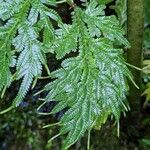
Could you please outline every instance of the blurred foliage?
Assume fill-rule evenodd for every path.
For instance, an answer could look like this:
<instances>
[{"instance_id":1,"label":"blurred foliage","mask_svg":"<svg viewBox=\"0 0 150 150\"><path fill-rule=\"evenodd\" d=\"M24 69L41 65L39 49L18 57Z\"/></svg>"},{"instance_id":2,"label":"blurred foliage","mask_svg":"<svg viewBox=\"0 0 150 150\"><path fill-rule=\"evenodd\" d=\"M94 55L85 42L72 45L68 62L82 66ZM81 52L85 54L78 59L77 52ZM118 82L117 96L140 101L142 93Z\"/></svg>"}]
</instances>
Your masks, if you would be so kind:
<instances>
[{"instance_id":1,"label":"blurred foliage","mask_svg":"<svg viewBox=\"0 0 150 150\"><path fill-rule=\"evenodd\" d=\"M150 0L144 0L145 4L145 26L149 25L150 23Z\"/></svg>"},{"instance_id":2,"label":"blurred foliage","mask_svg":"<svg viewBox=\"0 0 150 150\"><path fill-rule=\"evenodd\" d=\"M149 61L150 57L150 0L144 0L145 4L145 22L144 39L144 43L143 47L144 49L144 53L143 70L143 77L144 83L143 88L144 86L144 91L142 95L146 96L145 100L143 104L143 107L144 109L149 111L150 109L150 59ZM150 147L150 130L149 132L150 126L150 118L149 114L148 117L144 116L143 119L142 123L146 131L146 133L144 133L144 137L140 140L139 141L141 150L148 150Z\"/></svg>"},{"instance_id":3,"label":"blurred foliage","mask_svg":"<svg viewBox=\"0 0 150 150\"><path fill-rule=\"evenodd\" d=\"M150 138L148 137L146 137L141 140L140 141L140 146L141 150L149 150L150 146Z\"/></svg>"},{"instance_id":4,"label":"blurred foliage","mask_svg":"<svg viewBox=\"0 0 150 150\"><path fill-rule=\"evenodd\" d=\"M63 139L62 140L58 138L54 143L47 143L48 139L49 141L49 136L53 136L57 132L57 128L56 127L52 127L47 129L42 129L43 126L45 126L44 122L48 123L53 121L53 117L49 118L50 117L42 117L38 115L36 110L37 106L33 107L34 106L28 106L27 108L27 101L26 103L22 103L18 110L12 110L11 113L5 114L1 117L0 122L0 150L49 150L51 149L60 150L60 146Z\"/></svg>"},{"instance_id":5,"label":"blurred foliage","mask_svg":"<svg viewBox=\"0 0 150 150\"><path fill-rule=\"evenodd\" d=\"M150 48L150 28L146 28L144 32L144 48L146 49Z\"/></svg>"},{"instance_id":6,"label":"blurred foliage","mask_svg":"<svg viewBox=\"0 0 150 150\"><path fill-rule=\"evenodd\" d=\"M7 149L12 149L12 150L20 147L20 149L24 147L25 149L40 150L41 145L43 144L41 140L40 141L41 137L40 133L41 135L42 121L43 120L37 119L38 117L36 112L35 109L30 107L29 109L23 108L19 108L19 112L14 110L10 112L12 113L4 114L2 118L1 116L0 123L0 149L4 150Z\"/></svg>"},{"instance_id":7,"label":"blurred foliage","mask_svg":"<svg viewBox=\"0 0 150 150\"><path fill-rule=\"evenodd\" d=\"M150 81L149 83L150 75L150 60L144 60L143 63L144 67L143 68L143 73L148 76L142 76L144 77L144 81L147 83L145 87L145 90L142 95L146 95L146 102L143 104L147 104L147 103L150 99Z\"/></svg>"},{"instance_id":8,"label":"blurred foliage","mask_svg":"<svg viewBox=\"0 0 150 150\"><path fill-rule=\"evenodd\" d=\"M149 99L150 101L150 59L149 61L150 55L150 26L149 28L150 22L150 1L148 0L144 0L145 4L145 23L144 38L144 44L143 46L144 50L144 54L146 54L148 58L144 58L143 65L143 79L145 83L146 81L146 87L144 83L144 89L145 89L142 95L145 95L146 97L146 101L144 103L144 107L146 107L146 104L147 106Z\"/></svg>"},{"instance_id":9,"label":"blurred foliage","mask_svg":"<svg viewBox=\"0 0 150 150\"><path fill-rule=\"evenodd\" d=\"M149 81L146 85L146 88L142 95L146 95L146 100L144 104L145 106L147 104L150 99L150 83Z\"/></svg>"},{"instance_id":10,"label":"blurred foliage","mask_svg":"<svg viewBox=\"0 0 150 150\"><path fill-rule=\"evenodd\" d=\"M143 68L143 72L146 74L150 74L150 60L144 60L143 63L144 67Z\"/></svg>"}]
</instances>

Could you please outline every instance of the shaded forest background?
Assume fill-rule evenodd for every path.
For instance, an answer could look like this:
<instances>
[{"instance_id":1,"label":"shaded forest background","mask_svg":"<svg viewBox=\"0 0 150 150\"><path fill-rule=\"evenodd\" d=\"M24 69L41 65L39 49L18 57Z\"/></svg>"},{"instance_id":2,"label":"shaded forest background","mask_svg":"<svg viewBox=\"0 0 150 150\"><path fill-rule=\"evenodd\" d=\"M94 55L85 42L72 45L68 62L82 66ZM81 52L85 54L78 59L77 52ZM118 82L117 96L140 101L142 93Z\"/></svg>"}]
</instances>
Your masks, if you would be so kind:
<instances>
[{"instance_id":1,"label":"shaded forest background","mask_svg":"<svg viewBox=\"0 0 150 150\"><path fill-rule=\"evenodd\" d=\"M34 89L29 92L25 99L21 104L17 110L13 110L10 112L1 116L0 121L0 150L60 150L61 144L63 141L63 137L59 137L51 143L47 143L48 139L59 132L57 127L53 127L45 129L41 129L44 125L58 121L61 117L64 112L57 113L56 115L50 116L42 116L38 114L36 109L41 103L38 98L44 97L45 92L36 96L32 96L41 89L42 89L45 84L49 82L49 80L40 80ZM116 126L113 121L109 120L102 128L97 130L93 130L91 134L91 150L135 150L133 149L142 150L148 150L150 146L150 88L150 0L145 0L145 18L144 41L143 49L144 51L144 55L142 81L142 89L144 93L141 97L141 112L142 120L141 120L138 133L134 130L134 126L130 126L130 122L127 122L123 115L121 119L120 136L121 137L117 138L117 130ZM113 0L107 7L105 11L106 15L111 15L113 14L122 17L121 23L125 26L126 20L125 10L119 10L122 9L121 3L118 5L116 5L117 1ZM10 100L17 93L19 86L19 82L17 82L12 86L10 87L5 96L0 102L0 106L1 110L4 106L10 105ZM71 19L71 10L69 5L65 4L58 5L56 9L62 18L65 23L70 23ZM55 70L60 67L61 59L60 61L56 60L55 55L50 54L48 57L49 63L49 67L51 71ZM87 135L75 144L71 149L74 150L85 150L87 139ZM46 104L42 109L43 112L48 112L52 109L55 104L56 103L52 102ZM74 56L74 53L69 53L66 57ZM76 1L77 4L80 5L80 1Z\"/></svg>"}]
</instances>

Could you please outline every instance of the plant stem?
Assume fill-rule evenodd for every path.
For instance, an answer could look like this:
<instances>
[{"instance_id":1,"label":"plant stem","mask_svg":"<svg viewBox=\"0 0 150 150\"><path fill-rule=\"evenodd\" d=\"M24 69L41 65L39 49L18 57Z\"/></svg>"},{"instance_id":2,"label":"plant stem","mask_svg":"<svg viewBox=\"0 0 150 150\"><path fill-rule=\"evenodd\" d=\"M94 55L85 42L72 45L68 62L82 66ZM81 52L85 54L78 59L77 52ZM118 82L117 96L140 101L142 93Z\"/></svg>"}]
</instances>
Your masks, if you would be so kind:
<instances>
[{"instance_id":1,"label":"plant stem","mask_svg":"<svg viewBox=\"0 0 150 150\"><path fill-rule=\"evenodd\" d=\"M142 48L143 44L143 40L144 22L144 4L143 0L128 0L127 3L127 15L128 13L127 20L127 33L128 39L131 45L131 48L128 49L127 54L127 62L132 65L138 68L142 68L142 62L143 56L142 58L143 53ZM140 99L141 95L141 91L134 86L130 84L129 83L130 87L129 102L130 103L131 111L129 118L133 121L130 121L132 125L137 125L141 122L139 120L141 104ZM141 71L138 70L133 68L130 68L131 71L134 77L134 80L135 82L138 86L140 89L142 80Z\"/></svg>"}]
</instances>

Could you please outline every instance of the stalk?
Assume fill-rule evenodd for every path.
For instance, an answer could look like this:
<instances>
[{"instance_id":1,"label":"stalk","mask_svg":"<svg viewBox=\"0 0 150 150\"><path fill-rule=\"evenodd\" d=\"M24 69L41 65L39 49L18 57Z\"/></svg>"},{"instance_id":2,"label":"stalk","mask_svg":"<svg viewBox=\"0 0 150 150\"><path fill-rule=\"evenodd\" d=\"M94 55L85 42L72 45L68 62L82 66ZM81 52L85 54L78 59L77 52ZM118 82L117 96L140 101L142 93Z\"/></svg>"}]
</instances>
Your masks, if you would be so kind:
<instances>
[{"instance_id":1,"label":"stalk","mask_svg":"<svg viewBox=\"0 0 150 150\"><path fill-rule=\"evenodd\" d=\"M127 31L128 41L130 42L131 46L132 47L128 49L127 54L127 60L128 64L135 66L137 68L142 68L143 52L142 48L143 46L143 40L144 22L144 4L143 0L127 0ZM131 71L133 75L135 83L138 85L139 89L136 88L133 84L129 84L130 87L129 100L130 105L131 109L129 116L130 125L133 126L134 126L135 131L140 125L141 103L140 96L141 98L141 86L142 80L141 71L134 68L129 68ZM135 133L131 131L134 135ZM137 131L138 133L138 128Z\"/></svg>"}]
</instances>

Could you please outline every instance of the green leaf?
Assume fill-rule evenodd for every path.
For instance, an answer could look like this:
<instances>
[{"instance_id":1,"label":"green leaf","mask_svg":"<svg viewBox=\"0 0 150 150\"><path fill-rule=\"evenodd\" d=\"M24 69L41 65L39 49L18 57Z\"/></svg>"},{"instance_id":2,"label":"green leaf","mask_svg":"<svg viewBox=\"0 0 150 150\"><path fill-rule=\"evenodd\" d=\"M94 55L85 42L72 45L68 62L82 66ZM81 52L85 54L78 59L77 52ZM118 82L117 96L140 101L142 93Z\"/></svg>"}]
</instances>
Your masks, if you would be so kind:
<instances>
[{"instance_id":1,"label":"green leaf","mask_svg":"<svg viewBox=\"0 0 150 150\"><path fill-rule=\"evenodd\" d=\"M126 23L127 19L127 0L116 0L116 2L114 8L116 12L119 19L119 21L122 26Z\"/></svg>"},{"instance_id":2,"label":"green leaf","mask_svg":"<svg viewBox=\"0 0 150 150\"><path fill-rule=\"evenodd\" d=\"M0 19L6 22L4 25L0 26L0 59L1 57L0 64L1 67L0 72L0 80L1 84L0 87L0 91L5 91L10 85L13 80L18 80L23 79L21 84L17 95L13 101L13 106L18 106L21 102L29 90L34 78L41 76L42 70L42 65L44 65L49 75L45 53L49 52L49 50L52 45L53 41L55 38L55 31L51 23L51 19L55 20L58 24L62 24L61 19L55 10L48 7L50 5L55 5L56 1L42 0L14 0L12 1L4 1L0 3ZM12 66L16 68L16 72L12 77L10 69ZM41 32L43 33L41 37ZM17 57L16 55L15 51L17 53Z\"/></svg>"},{"instance_id":3,"label":"green leaf","mask_svg":"<svg viewBox=\"0 0 150 150\"><path fill-rule=\"evenodd\" d=\"M65 150L67 149L83 136L86 131L91 129L93 125L99 127L106 122L109 115L113 115L117 122L120 117L121 112L127 110L126 94L128 90L128 87L126 82L126 78L132 79L132 76L126 65L125 61L123 57L123 50L118 48L114 47L114 43L118 42L118 44L122 45L129 46L128 42L124 37L124 33L120 26L118 20L113 16L104 16L103 10L105 7L93 1L88 5L86 10L83 10L77 7L72 14L73 21L71 25L66 25L61 29L56 32L57 38L56 36L57 41L54 45L54 51L56 52L57 58L62 58L68 53L72 51L78 51L79 55L75 57L64 60L61 65L61 68L51 73L51 75L55 80L47 85L44 89L49 92L45 99L44 103L50 101L55 101L57 102L56 106L52 109L51 113L57 113L65 108L69 108L62 117L60 121L61 128L60 130L60 134L68 134L64 142L62 149ZM100 32L98 34L94 34L96 30Z\"/></svg>"}]
</instances>

